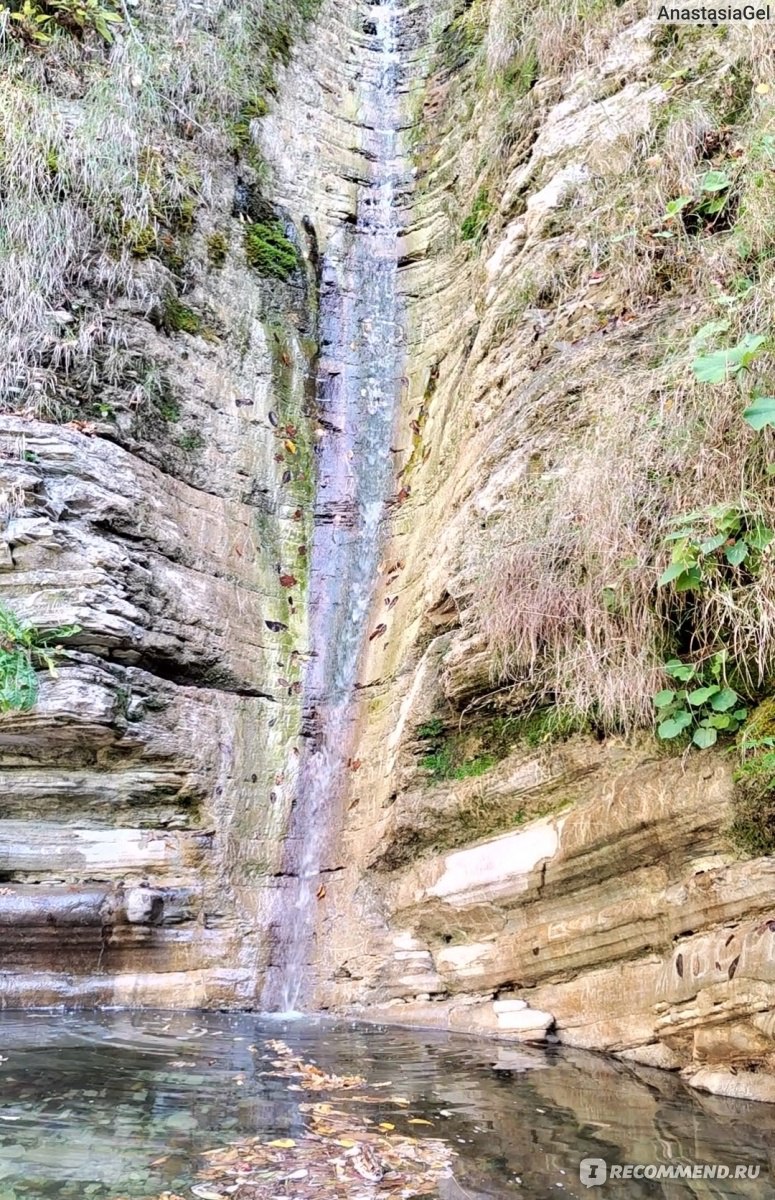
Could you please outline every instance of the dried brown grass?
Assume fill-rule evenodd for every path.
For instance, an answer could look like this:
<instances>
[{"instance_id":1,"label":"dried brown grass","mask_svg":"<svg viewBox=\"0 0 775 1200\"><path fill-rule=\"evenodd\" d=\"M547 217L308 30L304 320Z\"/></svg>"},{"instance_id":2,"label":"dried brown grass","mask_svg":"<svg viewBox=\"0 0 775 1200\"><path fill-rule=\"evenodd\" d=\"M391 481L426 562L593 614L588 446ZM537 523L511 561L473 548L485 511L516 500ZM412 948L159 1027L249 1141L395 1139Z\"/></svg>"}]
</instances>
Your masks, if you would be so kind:
<instances>
[{"instance_id":1,"label":"dried brown grass","mask_svg":"<svg viewBox=\"0 0 775 1200\"><path fill-rule=\"evenodd\" d=\"M608 281L601 294L620 297L608 310L639 318L643 327L639 351L616 371L594 354L576 377L583 392L586 420L570 426L559 404L553 437L546 439L534 422L521 449L544 457L542 475L517 479L507 511L469 552L469 569L476 577L472 613L495 653L499 680L514 680L539 698L586 715L604 729L630 729L653 722L652 694L662 685L664 660L677 652L702 662L724 647L737 684L754 693L775 671L775 557L767 552L754 578L710 571L701 592L680 594L656 584L671 554L664 538L679 515L715 504L736 509L775 528L775 498L766 466L773 457L773 435L752 432L741 418L747 394L772 390L773 357L769 356L741 384L701 385L693 379L691 337L708 319L726 318L731 325L718 344L731 345L746 332L770 332L775 295L775 190L771 185L775 128L770 95L752 93L735 129L722 131L720 149L713 151L735 63L751 64L755 83L773 80L773 46L760 29L735 30L724 43L708 32L708 61L718 65L718 80L708 70L667 104L648 132L632 138L629 168L609 175L603 169L574 205L575 232L566 235L569 248L580 230L587 238L587 272L573 270L546 303L553 318L552 338L562 343L564 322L583 298L589 272L599 265ZM679 223L664 225L668 201L694 191L703 172L721 164L734 178L731 227L693 234ZM533 253L519 273L511 328L507 313L495 323L502 358L520 335L518 310L535 296ZM607 38L589 33L573 65L592 62ZM541 69L568 70L551 54L552 30ZM564 8L557 13L555 33L574 17ZM693 42L685 50L693 63L702 50ZM653 236L669 228L673 237Z\"/></svg>"}]
</instances>

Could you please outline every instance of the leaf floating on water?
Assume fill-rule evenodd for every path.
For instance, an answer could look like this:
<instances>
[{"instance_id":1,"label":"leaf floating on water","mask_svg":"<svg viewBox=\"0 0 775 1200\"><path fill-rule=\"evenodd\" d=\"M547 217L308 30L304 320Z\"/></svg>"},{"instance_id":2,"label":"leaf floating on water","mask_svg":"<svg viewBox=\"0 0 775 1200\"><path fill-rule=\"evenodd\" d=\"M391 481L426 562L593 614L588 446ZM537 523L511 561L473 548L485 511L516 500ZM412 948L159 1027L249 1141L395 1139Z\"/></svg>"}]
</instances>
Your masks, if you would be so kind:
<instances>
[{"instance_id":1,"label":"leaf floating on water","mask_svg":"<svg viewBox=\"0 0 775 1200\"><path fill-rule=\"evenodd\" d=\"M284 447L288 453L292 455L296 455L297 451L297 447L295 442L287 438L284 442Z\"/></svg>"},{"instance_id":2,"label":"leaf floating on water","mask_svg":"<svg viewBox=\"0 0 775 1200\"><path fill-rule=\"evenodd\" d=\"M297 585L298 581L294 575L282 573L279 577L281 586L285 588L291 588Z\"/></svg>"},{"instance_id":3,"label":"leaf floating on water","mask_svg":"<svg viewBox=\"0 0 775 1200\"><path fill-rule=\"evenodd\" d=\"M316 895L318 900L324 899L327 893L326 886L323 884L321 884L317 891Z\"/></svg>"},{"instance_id":4,"label":"leaf floating on water","mask_svg":"<svg viewBox=\"0 0 775 1200\"><path fill-rule=\"evenodd\" d=\"M433 1122L423 1119L417 1118L413 1118L408 1120L408 1124L413 1125L417 1125L432 1126Z\"/></svg>"},{"instance_id":5,"label":"leaf floating on water","mask_svg":"<svg viewBox=\"0 0 775 1200\"><path fill-rule=\"evenodd\" d=\"M268 629L273 632L279 633L287 630L288 626L283 622L271 620L265 620L265 623Z\"/></svg>"},{"instance_id":6,"label":"leaf floating on water","mask_svg":"<svg viewBox=\"0 0 775 1200\"><path fill-rule=\"evenodd\" d=\"M276 412L270 410L268 414L268 418L271 425L276 428L279 426L279 419Z\"/></svg>"}]
</instances>

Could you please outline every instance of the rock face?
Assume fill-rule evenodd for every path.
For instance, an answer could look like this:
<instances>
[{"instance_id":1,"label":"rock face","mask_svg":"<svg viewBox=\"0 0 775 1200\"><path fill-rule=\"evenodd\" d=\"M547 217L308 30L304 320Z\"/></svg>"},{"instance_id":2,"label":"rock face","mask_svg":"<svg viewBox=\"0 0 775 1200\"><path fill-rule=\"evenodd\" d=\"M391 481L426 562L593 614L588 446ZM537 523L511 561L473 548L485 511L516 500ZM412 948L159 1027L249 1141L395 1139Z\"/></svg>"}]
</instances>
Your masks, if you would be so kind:
<instances>
[{"instance_id":1,"label":"rock face","mask_svg":"<svg viewBox=\"0 0 775 1200\"><path fill-rule=\"evenodd\" d=\"M646 732L669 640L641 527L672 507L667 491L638 506L646 484L679 477L685 508L736 498L720 464L750 453L735 412L691 392L689 359L676 353L754 280L767 296L766 260L732 260L733 212L709 224L700 209L698 171L746 161L752 124L767 126L771 64L752 29L702 34L702 56L689 35L664 35L631 3L609 6L594 25L538 5L533 43L520 4L405 5L397 44L415 184L401 191L400 282L407 315L406 380L393 446L397 480L358 693L358 734L346 796L339 796L311 958L318 1006L530 1042L546 1038L685 1073L698 1089L771 1100L775 1062L773 858L742 859L728 838L733 799L731 757L711 751L670 757ZM0 998L4 1004L254 1005L278 944L270 895L282 886L283 849L303 738L301 695L307 640L305 555L312 534L316 371L327 363L317 324L320 253L354 216L370 148L359 97L369 4L322 5L313 36L278 56L266 104L239 108L239 146L200 145L206 169L186 264L134 251L133 283L106 302L140 357L165 381L149 408L126 397L58 414L25 396L0 416L0 601L42 630L77 625L55 678L42 671L34 710L0 714ZM286 275L258 272L244 230L276 221L299 258ZM507 633L535 605L534 660L508 651L489 617L498 603ZM597 607L553 659L548 650L593 576ZM49 320L69 325L72 294L96 296L98 272L47 298ZM486 591L517 543L525 552L512 573L526 590ZM692 191L692 221L679 232L664 223L666 203ZM753 202L741 183L736 203L754 248ZM627 570L647 578L648 623L643 618ZM730 337L762 317L748 308L727 319ZM60 78L51 103L69 114L85 96L62 100ZM658 427L627 461L620 448ZM533 563L541 561L552 586L539 591ZM556 721L535 733L535 707ZM561 725L574 703L588 719ZM713 432L696 451L697 427Z\"/></svg>"},{"instance_id":2,"label":"rock face","mask_svg":"<svg viewBox=\"0 0 775 1200\"><path fill-rule=\"evenodd\" d=\"M551 1033L567 1044L612 1052L632 1061L684 1071L698 1087L769 1100L774 1059L772 858L744 859L728 837L734 800L730 757L692 751L680 761L639 736L530 738L531 681L505 671L481 614L482 580L500 569L510 510L536 522L535 555L552 555L542 540L548 501L524 499L577 474L555 528L583 528L589 514L573 504L603 505L612 545L620 530L593 456L607 446L616 470L631 471L610 449L609 429L631 418L623 397L663 395L665 375L654 344L685 339L697 328L697 295L684 274L694 248L684 242L674 282L634 280L632 261L599 268L599 237L620 246L636 216L634 191L623 200L617 180L651 153L651 171L664 167L663 133L700 108L694 93L675 104L670 57L653 25L626 4L587 36L579 56L542 44L555 73L528 82L518 118L507 121L508 98L481 83L489 14L478 5L450 13L439 42L429 48L416 193L406 236L402 275L409 311L408 396L396 442L402 490L374 609L387 632L370 643L362 675L361 735L337 861L320 913L317 959L319 1005L529 1041ZM634 724L651 721L648 694L661 686L657 668L641 671L638 643L606 680L614 697L625 695L629 674L641 676L647 702ZM724 90L745 68L753 48L747 34L710 55ZM684 172L701 171L716 116L690 133ZM607 193L625 216L602 233ZM546 605L556 597L528 592L521 603ZM579 658L577 696L590 677ZM558 541L556 557L575 552Z\"/></svg>"}]
</instances>

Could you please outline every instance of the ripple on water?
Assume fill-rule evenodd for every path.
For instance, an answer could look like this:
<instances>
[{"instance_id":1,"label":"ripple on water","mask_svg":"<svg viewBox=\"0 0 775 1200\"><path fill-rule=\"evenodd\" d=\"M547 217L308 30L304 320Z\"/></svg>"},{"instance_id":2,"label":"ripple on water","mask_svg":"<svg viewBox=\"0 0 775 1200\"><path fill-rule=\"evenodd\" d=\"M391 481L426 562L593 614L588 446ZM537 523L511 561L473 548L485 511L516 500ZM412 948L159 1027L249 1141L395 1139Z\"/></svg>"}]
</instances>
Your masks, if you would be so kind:
<instances>
[{"instance_id":1,"label":"ripple on water","mask_svg":"<svg viewBox=\"0 0 775 1200\"><path fill-rule=\"evenodd\" d=\"M443 1183L438 1194L443 1198L590 1196L578 1183L578 1161L589 1154L618 1162L752 1162L763 1167L758 1181L693 1184L632 1181L622 1186L628 1197L771 1196L770 1148L775 1142L774 1108L694 1095L674 1075L630 1068L582 1052L543 1051L478 1042L446 1035L322 1021L198 1014L120 1013L86 1015L29 1013L0 1016L0 1200L105 1200L120 1196L136 1200L158 1196L165 1188L189 1197L200 1152L241 1136L284 1137L302 1134L305 1118L298 1105L310 1096L289 1090L289 1080L273 1077L264 1040L281 1037L299 1054L331 1074L363 1074L372 1086L391 1081L367 1112L376 1121L389 1121L400 1132L445 1139L458 1154L454 1178ZM365 1113L356 1096L336 1094L336 1108ZM418 1118L431 1124L409 1126Z\"/></svg>"}]
</instances>

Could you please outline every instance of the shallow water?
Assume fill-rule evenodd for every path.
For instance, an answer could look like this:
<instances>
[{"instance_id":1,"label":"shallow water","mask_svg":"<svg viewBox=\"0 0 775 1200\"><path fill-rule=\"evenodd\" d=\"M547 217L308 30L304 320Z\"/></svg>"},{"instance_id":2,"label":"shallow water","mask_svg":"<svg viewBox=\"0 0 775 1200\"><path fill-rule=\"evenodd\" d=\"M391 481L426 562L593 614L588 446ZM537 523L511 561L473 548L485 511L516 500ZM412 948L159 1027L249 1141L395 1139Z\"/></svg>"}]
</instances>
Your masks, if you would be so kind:
<instances>
[{"instance_id":1,"label":"shallow water","mask_svg":"<svg viewBox=\"0 0 775 1200\"><path fill-rule=\"evenodd\" d=\"M372 1084L392 1080L381 1105L369 1106L369 1117L393 1122L399 1132L445 1138L457 1152L454 1178L443 1182L438 1195L446 1200L488 1197L629 1196L772 1196L775 1108L695 1095L672 1075L640 1069L633 1070L588 1054L513 1048L439 1034L309 1020L287 1023L247 1015L139 1013L94 1014L31 1013L0 1015L0 1200L148 1198L168 1189L189 1197L198 1152L242 1135L281 1136L300 1134L304 1124L297 1105L309 1096L288 1090L289 1080L267 1076L264 1039L279 1037L327 1071L361 1073ZM579 1183L578 1163L585 1156L608 1158L610 1163L748 1163L760 1166L759 1179L739 1181L628 1181L589 1191ZM335 1104L363 1115L364 1105L340 1092ZM387 1099L390 1092L411 1102L399 1109ZM430 1126L408 1126L416 1117L432 1121Z\"/></svg>"}]
</instances>

